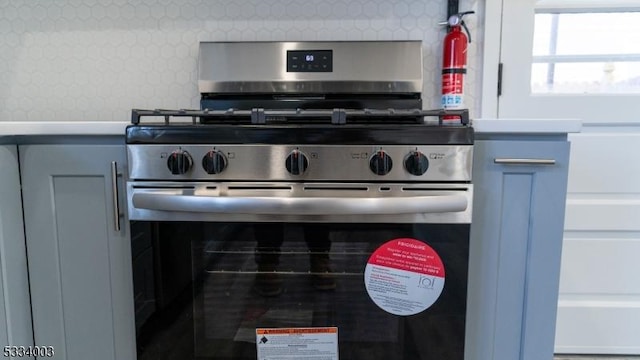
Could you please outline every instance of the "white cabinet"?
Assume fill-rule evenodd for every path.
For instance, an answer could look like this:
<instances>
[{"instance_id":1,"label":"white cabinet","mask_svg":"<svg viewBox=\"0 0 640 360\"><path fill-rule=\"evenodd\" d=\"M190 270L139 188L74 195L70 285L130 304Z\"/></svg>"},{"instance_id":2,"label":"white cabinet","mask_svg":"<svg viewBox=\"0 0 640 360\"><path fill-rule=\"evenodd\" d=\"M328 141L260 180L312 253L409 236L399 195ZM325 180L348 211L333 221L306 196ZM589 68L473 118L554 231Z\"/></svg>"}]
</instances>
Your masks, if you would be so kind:
<instances>
[{"instance_id":1,"label":"white cabinet","mask_svg":"<svg viewBox=\"0 0 640 360\"><path fill-rule=\"evenodd\" d=\"M25 145L19 147L21 168L32 305L35 344L55 346L55 360L135 360L135 336L129 229L124 212L126 208L123 172L126 168L126 154L124 145Z\"/></svg>"}]
</instances>

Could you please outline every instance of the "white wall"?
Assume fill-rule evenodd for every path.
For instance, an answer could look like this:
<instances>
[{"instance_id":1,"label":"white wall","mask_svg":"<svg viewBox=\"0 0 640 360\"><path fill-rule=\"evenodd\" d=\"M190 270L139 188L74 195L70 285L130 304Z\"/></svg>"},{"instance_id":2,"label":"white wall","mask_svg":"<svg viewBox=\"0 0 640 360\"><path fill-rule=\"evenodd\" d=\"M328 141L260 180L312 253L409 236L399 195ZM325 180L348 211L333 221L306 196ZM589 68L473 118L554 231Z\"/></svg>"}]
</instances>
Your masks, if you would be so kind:
<instances>
[{"instance_id":1,"label":"white wall","mask_svg":"<svg viewBox=\"0 0 640 360\"><path fill-rule=\"evenodd\" d=\"M446 0L404 0L392 2L384 0L242 0L141 0L134 3L123 0L40 0L20 1L0 0L0 121L93 120L129 120L130 108L198 108L196 61L198 41L287 40L385 40L400 39L423 40L425 59L424 108L439 108L441 45L444 29L437 24L446 18ZM469 49L468 104L474 113L479 107L480 43L474 42ZM479 26L483 21L480 14L468 21L476 39L480 39ZM478 0L461 0L460 10L478 10Z\"/></svg>"}]
</instances>

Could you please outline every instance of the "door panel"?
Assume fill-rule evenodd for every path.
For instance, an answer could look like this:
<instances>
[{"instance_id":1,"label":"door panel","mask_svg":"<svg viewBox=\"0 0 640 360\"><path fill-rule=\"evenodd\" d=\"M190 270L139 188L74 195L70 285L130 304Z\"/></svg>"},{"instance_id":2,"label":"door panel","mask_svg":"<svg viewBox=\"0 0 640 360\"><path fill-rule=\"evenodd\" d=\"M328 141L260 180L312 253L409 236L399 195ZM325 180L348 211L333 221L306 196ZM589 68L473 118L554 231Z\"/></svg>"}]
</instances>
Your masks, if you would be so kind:
<instances>
[{"instance_id":1,"label":"door panel","mask_svg":"<svg viewBox=\"0 0 640 360\"><path fill-rule=\"evenodd\" d=\"M573 194L604 195L612 196L616 194L624 195L639 192L640 186L640 161L636 161L640 150L640 124L623 129L612 128L586 129L591 132L576 134L572 134L569 138L572 144L572 150L568 191Z\"/></svg>"},{"instance_id":2,"label":"door panel","mask_svg":"<svg viewBox=\"0 0 640 360\"><path fill-rule=\"evenodd\" d=\"M636 256L640 250L640 186L637 181L640 177L640 166L637 161L630 161L629 155L640 152L640 133L632 127L625 133L617 132L615 128L571 136L573 150L571 160L560 287L556 342L556 352L568 353L640 354L640 339L635 334L640 333L640 288L636 277L640 270Z\"/></svg>"},{"instance_id":3,"label":"door panel","mask_svg":"<svg viewBox=\"0 0 640 360\"><path fill-rule=\"evenodd\" d=\"M26 346L33 345L33 339L31 323L31 310L28 283L27 263L22 214L22 205L17 147L10 145L0 145L0 302L0 350L5 346Z\"/></svg>"},{"instance_id":4,"label":"door panel","mask_svg":"<svg viewBox=\"0 0 640 360\"><path fill-rule=\"evenodd\" d=\"M534 45L534 12L538 12L587 14L601 12L640 11L636 1L586 1L525 0L521 1L502 1L502 23L500 53L500 61L503 65L502 94L498 99L498 117L503 118L555 119L562 118L582 119L584 133L570 136L572 147L570 166L557 324L556 352L563 353L640 354L640 338L629 334L640 334L640 299L636 292L636 261L628 253L637 249L640 238L640 169L635 157L640 151L640 94L616 93L587 94L592 84L586 82L583 87L566 94L541 93L533 94L531 90L531 76L534 46L538 60L557 60L563 71L578 71L578 67L567 67L570 61L579 61L583 64L607 62L598 69L603 73L599 83L616 82L615 76L607 76L607 71L616 71L622 56L615 56L616 61L606 59L607 50L584 41L570 49L560 46L555 51L552 39L553 27L545 36L549 42L543 46ZM620 23L605 31L635 34L635 24ZM568 24L560 14L555 32L567 34ZM626 47L624 52L631 52L624 64L636 63L639 51ZM550 66L546 77L558 75ZM566 59L555 56L561 53Z\"/></svg>"},{"instance_id":5,"label":"door panel","mask_svg":"<svg viewBox=\"0 0 640 360\"><path fill-rule=\"evenodd\" d=\"M601 233L594 233L566 232L563 261L572 267L564 267L561 278L562 290L562 298L576 302L581 300L586 302L604 300L600 308L614 306L617 299L621 302L631 302L640 300L640 282L634 280L640 272L640 263L637 258L640 253L640 240L637 233L614 234L605 232ZM630 274L627 276L618 276L618 274ZM610 332L609 328L606 332Z\"/></svg>"},{"instance_id":6,"label":"door panel","mask_svg":"<svg viewBox=\"0 0 640 360\"><path fill-rule=\"evenodd\" d=\"M113 337L114 330L111 311L111 286L95 286L99 284L109 285L110 281L109 257L100 254L109 254L109 226L103 192L94 191L106 188L105 178L100 176L52 176L56 231L55 236L56 245L55 253L49 255L58 263L60 280L60 295L64 326L64 337L67 344L66 355L68 359L79 359L88 354L87 349L94 351L106 359L115 358L115 350L112 344L104 340ZM91 211L85 211L87 206L91 206Z\"/></svg>"},{"instance_id":7,"label":"door panel","mask_svg":"<svg viewBox=\"0 0 640 360\"><path fill-rule=\"evenodd\" d=\"M557 339L556 352L571 354L619 354L624 355L640 353L640 347L638 347L637 325L640 321L640 312L634 300L629 302L621 301L608 302L613 306L608 306L606 301L579 301L561 300L558 315ZM586 329L583 331L576 331L576 329ZM571 324L571 326L564 326L564 324ZM598 329L607 329L602 332Z\"/></svg>"},{"instance_id":8,"label":"door panel","mask_svg":"<svg viewBox=\"0 0 640 360\"><path fill-rule=\"evenodd\" d=\"M256 328L337 327L340 360L431 360L440 359L463 360L464 344L469 228L469 224L403 224L311 223L155 222L146 227L158 230L152 241L154 270L138 268L144 274L155 274L156 290L154 312L141 323L138 335L138 359L152 360L247 360L256 359ZM422 284L407 271L392 283L386 281L395 277L393 271L372 275L367 282L367 264L372 253L392 240L412 241L406 238L413 238L430 246L443 262L444 287L433 303L411 315L395 315L392 311L414 304L417 298L407 302L390 294L412 293L418 287L428 296L432 296L433 288ZM366 290L377 287L372 294L380 296L383 306L378 306Z\"/></svg>"},{"instance_id":9,"label":"door panel","mask_svg":"<svg viewBox=\"0 0 640 360\"><path fill-rule=\"evenodd\" d=\"M117 184L112 183L111 161L116 161L120 170L125 169L125 145L102 146L86 145L27 145L19 147L24 194L26 233L30 273L35 344L55 346L55 359L66 360L94 359L99 360L135 360L132 278L131 273L131 251L127 225L116 230L114 189L119 188L119 209L124 210L123 176L118 176Z\"/></svg>"}]
</instances>

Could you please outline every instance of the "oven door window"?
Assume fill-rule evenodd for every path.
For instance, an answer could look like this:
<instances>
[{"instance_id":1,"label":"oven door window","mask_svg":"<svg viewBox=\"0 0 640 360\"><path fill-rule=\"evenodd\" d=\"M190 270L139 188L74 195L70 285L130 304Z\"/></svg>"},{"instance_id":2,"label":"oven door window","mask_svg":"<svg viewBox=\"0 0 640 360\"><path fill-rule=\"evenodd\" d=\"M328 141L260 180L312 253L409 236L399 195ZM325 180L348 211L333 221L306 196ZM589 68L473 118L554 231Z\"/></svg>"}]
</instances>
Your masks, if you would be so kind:
<instances>
[{"instance_id":1,"label":"oven door window","mask_svg":"<svg viewBox=\"0 0 640 360\"><path fill-rule=\"evenodd\" d=\"M337 328L337 346L340 359L366 360L464 359L464 343L469 237L469 224L328 224L152 222L132 223L132 238L138 360L155 359L257 360L256 329ZM425 243L437 253L444 267L444 288L433 304L413 315L395 315L374 303L365 286L365 270L373 252L390 241L402 238L415 239Z\"/></svg>"}]
</instances>

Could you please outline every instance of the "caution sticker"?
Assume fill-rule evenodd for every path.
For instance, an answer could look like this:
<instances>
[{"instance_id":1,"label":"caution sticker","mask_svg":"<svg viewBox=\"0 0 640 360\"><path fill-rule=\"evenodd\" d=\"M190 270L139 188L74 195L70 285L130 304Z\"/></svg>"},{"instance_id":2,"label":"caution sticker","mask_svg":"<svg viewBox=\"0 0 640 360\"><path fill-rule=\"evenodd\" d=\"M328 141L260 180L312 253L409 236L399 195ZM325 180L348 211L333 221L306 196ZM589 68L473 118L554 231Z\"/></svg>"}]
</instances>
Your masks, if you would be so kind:
<instances>
[{"instance_id":1,"label":"caution sticker","mask_svg":"<svg viewBox=\"0 0 640 360\"><path fill-rule=\"evenodd\" d=\"M257 360L306 360L304 359L313 360L319 359L328 360L338 360L338 327L315 327L311 328L260 328L256 329Z\"/></svg>"},{"instance_id":2,"label":"caution sticker","mask_svg":"<svg viewBox=\"0 0 640 360\"><path fill-rule=\"evenodd\" d=\"M423 242L410 238L399 238L387 242L374 251L367 263L364 276L365 286L369 296L378 307L392 314L404 316L413 315L421 312L432 306L440 296L443 290L445 281L445 270L442 261L437 253L429 246Z\"/></svg>"}]
</instances>

